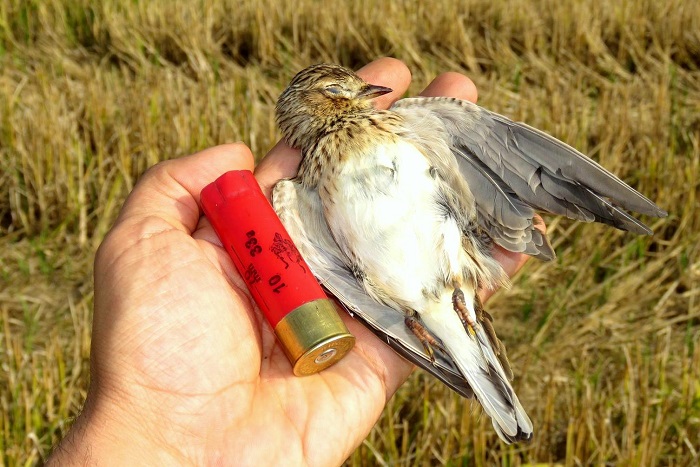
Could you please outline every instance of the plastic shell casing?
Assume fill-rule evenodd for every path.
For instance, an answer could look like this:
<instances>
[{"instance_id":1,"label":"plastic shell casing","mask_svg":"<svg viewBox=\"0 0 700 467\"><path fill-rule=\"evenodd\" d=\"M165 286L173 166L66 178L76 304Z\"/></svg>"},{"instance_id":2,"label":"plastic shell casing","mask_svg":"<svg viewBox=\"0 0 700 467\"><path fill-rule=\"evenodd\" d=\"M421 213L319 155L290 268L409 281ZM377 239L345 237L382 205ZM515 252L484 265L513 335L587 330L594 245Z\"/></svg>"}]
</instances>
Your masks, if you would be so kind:
<instances>
[{"instance_id":1,"label":"plastic shell casing","mask_svg":"<svg viewBox=\"0 0 700 467\"><path fill-rule=\"evenodd\" d=\"M294 244L250 171L243 170L227 172L201 191L201 204L204 212L248 287L255 301L272 327L292 365L294 374L298 376L314 374L336 363L353 347L355 340L339 317L335 303L327 297Z\"/></svg>"}]
</instances>

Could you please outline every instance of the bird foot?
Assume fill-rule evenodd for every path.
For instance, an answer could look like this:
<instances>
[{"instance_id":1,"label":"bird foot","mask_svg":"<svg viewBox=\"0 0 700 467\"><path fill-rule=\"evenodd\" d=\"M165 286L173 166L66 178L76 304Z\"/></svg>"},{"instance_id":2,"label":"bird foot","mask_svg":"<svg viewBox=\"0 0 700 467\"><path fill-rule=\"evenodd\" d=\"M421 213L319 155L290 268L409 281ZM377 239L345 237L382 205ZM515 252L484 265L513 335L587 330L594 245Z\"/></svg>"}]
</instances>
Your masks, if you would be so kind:
<instances>
[{"instance_id":1,"label":"bird foot","mask_svg":"<svg viewBox=\"0 0 700 467\"><path fill-rule=\"evenodd\" d=\"M407 316L405 319L406 326L410 329L419 340L423 346L432 363L436 361L434 353L434 348L438 349L444 353L448 353L443 346L430 332L415 316Z\"/></svg>"},{"instance_id":2,"label":"bird foot","mask_svg":"<svg viewBox=\"0 0 700 467\"><path fill-rule=\"evenodd\" d=\"M455 289L452 296L453 307L469 336L475 339L476 337L476 332L475 328L477 324L477 321L481 321L483 318L477 311L476 320L473 319L466 305L466 301L464 293L459 287L455 285Z\"/></svg>"}]
</instances>

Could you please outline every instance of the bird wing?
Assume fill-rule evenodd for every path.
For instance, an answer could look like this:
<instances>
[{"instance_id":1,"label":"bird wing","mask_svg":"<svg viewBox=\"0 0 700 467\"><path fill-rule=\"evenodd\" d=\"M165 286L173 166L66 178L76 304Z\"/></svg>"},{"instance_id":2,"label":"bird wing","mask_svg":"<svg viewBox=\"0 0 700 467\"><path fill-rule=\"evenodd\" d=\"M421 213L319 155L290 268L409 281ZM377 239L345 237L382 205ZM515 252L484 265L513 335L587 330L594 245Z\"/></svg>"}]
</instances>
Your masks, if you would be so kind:
<instances>
[{"instance_id":1,"label":"bird wing","mask_svg":"<svg viewBox=\"0 0 700 467\"><path fill-rule=\"evenodd\" d=\"M435 348L435 362L431 361L419 340L405 325L403 313L381 304L370 297L360 286L353 273L344 260L343 254L338 247L327 226L318 193L290 180L282 180L275 187L273 194L273 207L307 263L323 287L338 299L351 316L359 320L377 336L404 358L435 376L464 397L473 398L473 392L469 384L448 355ZM303 213L303 222L300 214Z\"/></svg>"},{"instance_id":2,"label":"bird wing","mask_svg":"<svg viewBox=\"0 0 700 467\"><path fill-rule=\"evenodd\" d=\"M403 136L424 147L431 137L426 132L439 133L449 145L460 171L475 200L480 225L486 230L496 243L511 251L522 252L548 260L555 256L546 238L535 227L535 209L587 222L595 221L640 234L651 234L652 230L623 210L628 210L661 218L667 214L652 202L588 157L558 140L534 128L489 111L469 102L453 98L437 97L433 98L408 98L397 101L390 109L403 117L406 123L406 132Z\"/></svg>"}]
</instances>

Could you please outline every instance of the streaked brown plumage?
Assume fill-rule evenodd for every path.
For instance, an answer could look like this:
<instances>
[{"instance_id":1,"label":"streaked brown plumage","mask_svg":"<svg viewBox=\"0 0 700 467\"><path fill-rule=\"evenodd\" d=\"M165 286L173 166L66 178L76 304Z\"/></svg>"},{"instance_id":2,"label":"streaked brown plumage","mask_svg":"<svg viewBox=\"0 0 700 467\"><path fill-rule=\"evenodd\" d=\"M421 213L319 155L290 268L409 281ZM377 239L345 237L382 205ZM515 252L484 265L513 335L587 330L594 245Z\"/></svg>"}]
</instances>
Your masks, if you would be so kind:
<instances>
[{"instance_id":1,"label":"streaked brown plumage","mask_svg":"<svg viewBox=\"0 0 700 467\"><path fill-rule=\"evenodd\" d=\"M296 179L278 182L273 197L275 208L317 276L347 307L405 357L433 373L456 391L468 397L475 395L489 415L498 434L507 443L531 438L533 426L509 383L513 376L502 344L496 336L490 316L484 312L476 292L482 287L495 287L508 281L500 266L490 254L494 242L507 249L551 260L555 255L547 239L535 227L535 208L586 221L598 221L639 233L651 233L649 229L621 209L630 209L659 217L666 213L594 162L564 144L532 128L511 121L468 102L449 98L419 98L399 100L388 110L375 110L370 99L391 90L368 84L351 71L335 65L316 65L298 73L280 97L276 117L287 143L302 150L302 161Z\"/></svg>"}]
</instances>

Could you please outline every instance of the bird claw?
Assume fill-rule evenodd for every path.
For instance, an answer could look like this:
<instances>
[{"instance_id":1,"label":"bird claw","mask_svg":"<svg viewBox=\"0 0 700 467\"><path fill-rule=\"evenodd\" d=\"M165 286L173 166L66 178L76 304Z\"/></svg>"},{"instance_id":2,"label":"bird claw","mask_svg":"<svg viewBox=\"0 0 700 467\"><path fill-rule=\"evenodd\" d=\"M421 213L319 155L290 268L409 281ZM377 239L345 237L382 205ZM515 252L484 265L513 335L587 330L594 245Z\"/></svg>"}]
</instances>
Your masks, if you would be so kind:
<instances>
[{"instance_id":1,"label":"bird claw","mask_svg":"<svg viewBox=\"0 0 700 467\"><path fill-rule=\"evenodd\" d=\"M476 339L476 330L475 328L480 317L481 316L477 315L477 321L472 320L470 316L469 311L466 305L466 300L463 292L459 287L455 285L455 289L452 296L453 309L456 311L467 333L471 338Z\"/></svg>"},{"instance_id":2,"label":"bird claw","mask_svg":"<svg viewBox=\"0 0 700 467\"><path fill-rule=\"evenodd\" d=\"M447 353L446 349L444 347L430 332L418 319L413 316L407 316L405 319L405 324L419 340L423 346L426 353L432 363L436 363L436 359L434 349L436 348L442 352Z\"/></svg>"}]
</instances>

